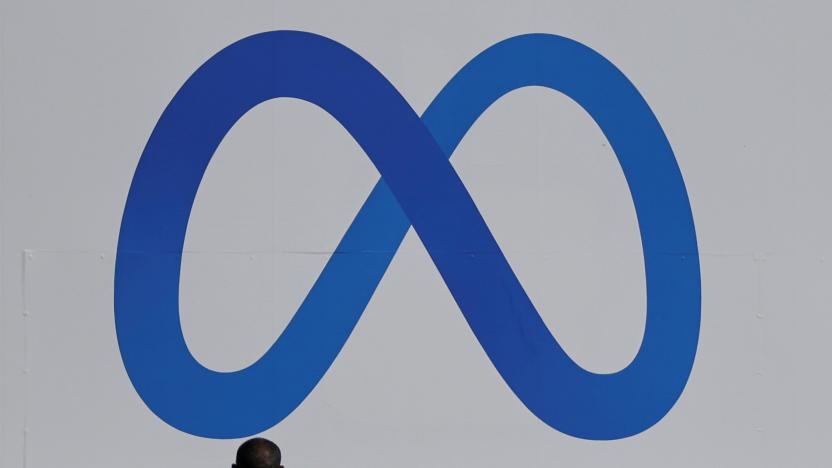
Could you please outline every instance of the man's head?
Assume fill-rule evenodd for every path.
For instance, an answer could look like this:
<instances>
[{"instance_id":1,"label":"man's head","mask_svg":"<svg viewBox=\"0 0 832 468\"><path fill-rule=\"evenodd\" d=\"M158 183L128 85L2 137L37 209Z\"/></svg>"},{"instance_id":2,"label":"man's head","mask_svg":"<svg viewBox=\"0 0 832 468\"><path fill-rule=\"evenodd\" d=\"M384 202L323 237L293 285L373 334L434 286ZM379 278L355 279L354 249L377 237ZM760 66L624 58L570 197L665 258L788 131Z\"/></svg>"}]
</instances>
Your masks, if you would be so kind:
<instances>
[{"instance_id":1,"label":"man's head","mask_svg":"<svg viewBox=\"0 0 832 468\"><path fill-rule=\"evenodd\" d=\"M253 438L245 442L238 448L236 456L236 463L232 465L232 468L283 468L281 464L281 452L277 445L267 439L261 438Z\"/></svg>"}]
</instances>

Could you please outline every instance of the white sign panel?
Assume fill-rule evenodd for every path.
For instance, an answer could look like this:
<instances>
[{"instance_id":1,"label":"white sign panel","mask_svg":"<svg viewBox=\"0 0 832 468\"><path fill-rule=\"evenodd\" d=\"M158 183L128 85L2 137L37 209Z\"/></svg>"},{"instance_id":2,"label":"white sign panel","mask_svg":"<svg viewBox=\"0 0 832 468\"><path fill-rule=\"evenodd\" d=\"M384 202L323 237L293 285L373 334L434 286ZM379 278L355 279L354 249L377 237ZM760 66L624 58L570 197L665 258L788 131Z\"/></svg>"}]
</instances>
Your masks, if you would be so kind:
<instances>
[{"instance_id":1,"label":"white sign panel","mask_svg":"<svg viewBox=\"0 0 832 468\"><path fill-rule=\"evenodd\" d=\"M830 81L828 7L814 1L791 4L517 1L505 2L90 2L2 0L0 171L2 279L0 283L0 468L229 466L240 440L259 434L280 444L286 467L825 466L830 436L832 255L827 131Z\"/></svg>"}]
</instances>

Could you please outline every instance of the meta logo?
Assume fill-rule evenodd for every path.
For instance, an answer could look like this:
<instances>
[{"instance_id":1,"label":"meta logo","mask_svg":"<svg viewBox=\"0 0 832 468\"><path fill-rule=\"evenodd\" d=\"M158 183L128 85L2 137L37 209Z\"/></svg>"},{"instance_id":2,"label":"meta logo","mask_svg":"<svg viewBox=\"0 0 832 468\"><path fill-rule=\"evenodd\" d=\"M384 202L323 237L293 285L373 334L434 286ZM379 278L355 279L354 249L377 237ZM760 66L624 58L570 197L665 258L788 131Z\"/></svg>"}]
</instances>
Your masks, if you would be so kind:
<instances>
[{"instance_id":1,"label":"meta logo","mask_svg":"<svg viewBox=\"0 0 832 468\"><path fill-rule=\"evenodd\" d=\"M210 438L238 438L261 432L284 420L309 395L342 349L410 227L414 228L477 339L508 386L533 414L556 430L582 439L607 440L637 435L662 419L677 401L691 373L699 335L701 299L699 258L692 214L683 178L660 124L633 84L610 62L590 48L567 38L542 34L522 35L497 43L474 58L449 81L420 118L384 76L354 51L328 38L297 31L275 31L251 36L229 46L200 66L175 95L156 124L135 171L123 215L115 271L115 323L123 362L136 391L155 415L183 432ZM611 374L590 373L574 362L557 342L534 307L449 160L464 135L491 104L510 91L529 86L547 87L573 99L594 119L612 146L631 191L641 236L647 287L646 327L638 354L626 368ZM206 167L224 136L245 113L262 102L283 97L300 99L318 106L333 116L361 146L381 176L298 310L272 347L257 362L237 372L217 372L200 365L187 348L179 318L180 267L189 214Z\"/></svg>"}]
</instances>

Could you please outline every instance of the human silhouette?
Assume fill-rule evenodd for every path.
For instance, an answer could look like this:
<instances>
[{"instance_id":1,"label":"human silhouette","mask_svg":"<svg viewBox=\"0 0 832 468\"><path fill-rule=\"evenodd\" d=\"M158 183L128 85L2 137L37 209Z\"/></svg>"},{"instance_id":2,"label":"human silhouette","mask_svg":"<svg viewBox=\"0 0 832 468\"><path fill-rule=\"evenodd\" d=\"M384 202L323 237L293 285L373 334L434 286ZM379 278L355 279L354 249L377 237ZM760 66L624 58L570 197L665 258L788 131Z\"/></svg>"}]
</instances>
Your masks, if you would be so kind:
<instances>
[{"instance_id":1,"label":"human silhouette","mask_svg":"<svg viewBox=\"0 0 832 468\"><path fill-rule=\"evenodd\" d=\"M284 468L281 464L281 453L279 447L271 441L263 438L252 438L241 444L236 453L236 463L232 464L232 468Z\"/></svg>"}]
</instances>

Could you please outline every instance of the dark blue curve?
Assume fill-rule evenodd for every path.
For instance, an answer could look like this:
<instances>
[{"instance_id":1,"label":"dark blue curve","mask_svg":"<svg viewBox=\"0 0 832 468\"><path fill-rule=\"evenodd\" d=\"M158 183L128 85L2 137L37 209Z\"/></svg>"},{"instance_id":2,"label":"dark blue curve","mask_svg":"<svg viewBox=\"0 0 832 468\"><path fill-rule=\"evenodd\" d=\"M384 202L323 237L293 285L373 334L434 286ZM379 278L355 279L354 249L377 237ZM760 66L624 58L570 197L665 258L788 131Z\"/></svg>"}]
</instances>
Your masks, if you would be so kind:
<instances>
[{"instance_id":1,"label":"dark blue curve","mask_svg":"<svg viewBox=\"0 0 832 468\"><path fill-rule=\"evenodd\" d=\"M277 31L248 37L219 52L194 73L171 101L154 129L135 172L122 220L115 272L115 317L121 354L132 383L150 409L169 424L191 434L221 439L256 434L280 422L305 399L332 363L354 327L408 229L411 222L483 348L511 389L537 417L561 432L587 439L615 439L637 434L662 419L683 391L693 363L699 334L700 286L698 255L691 211L681 174L660 125L633 85L609 62L591 49L565 38L541 34L514 37L489 48L464 67L436 98L421 120L389 82L357 54L329 39L303 32ZM447 158L484 109L505 93L530 85L546 86L570 96L594 118L612 145L629 184L637 214L644 251L647 292L647 319L642 346L630 366L614 374L591 374L572 361L555 340L532 305ZM382 176L301 306L275 344L254 364L237 372L221 373L206 369L192 357L184 341L178 314L179 271L188 218L203 173L221 140L240 117L257 104L278 97L294 97L318 105L337 119L364 149Z\"/></svg>"}]
</instances>

